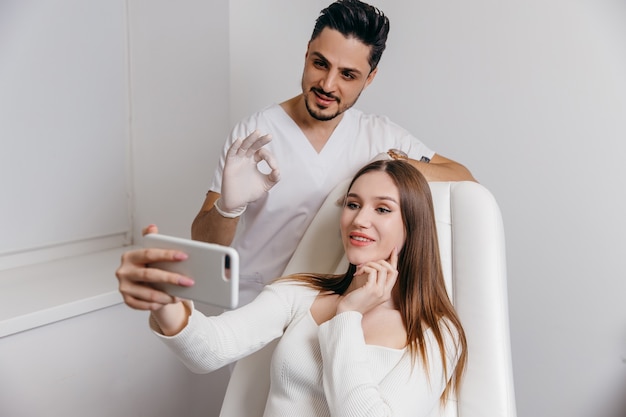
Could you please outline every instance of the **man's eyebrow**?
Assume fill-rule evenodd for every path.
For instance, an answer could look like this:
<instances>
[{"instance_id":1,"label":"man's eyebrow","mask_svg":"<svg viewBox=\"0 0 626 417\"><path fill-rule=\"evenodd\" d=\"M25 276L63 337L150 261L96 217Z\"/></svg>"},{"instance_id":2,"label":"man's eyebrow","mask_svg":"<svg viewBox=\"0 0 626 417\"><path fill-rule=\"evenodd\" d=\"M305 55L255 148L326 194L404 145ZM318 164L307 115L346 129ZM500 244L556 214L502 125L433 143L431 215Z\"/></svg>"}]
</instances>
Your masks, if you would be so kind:
<instances>
[{"instance_id":1,"label":"man's eyebrow","mask_svg":"<svg viewBox=\"0 0 626 417\"><path fill-rule=\"evenodd\" d=\"M362 73L361 71L356 68L340 68L341 71L345 72L349 72L353 73L357 75L361 75ZM320 59L326 63L328 63L329 62L327 58L322 54L319 52L314 51L310 53L319 59Z\"/></svg>"},{"instance_id":2,"label":"man's eyebrow","mask_svg":"<svg viewBox=\"0 0 626 417\"><path fill-rule=\"evenodd\" d=\"M315 51L310 54L317 56L316 57L326 62L328 62L328 61L324 55L319 52L318 52Z\"/></svg>"}]
</instances>

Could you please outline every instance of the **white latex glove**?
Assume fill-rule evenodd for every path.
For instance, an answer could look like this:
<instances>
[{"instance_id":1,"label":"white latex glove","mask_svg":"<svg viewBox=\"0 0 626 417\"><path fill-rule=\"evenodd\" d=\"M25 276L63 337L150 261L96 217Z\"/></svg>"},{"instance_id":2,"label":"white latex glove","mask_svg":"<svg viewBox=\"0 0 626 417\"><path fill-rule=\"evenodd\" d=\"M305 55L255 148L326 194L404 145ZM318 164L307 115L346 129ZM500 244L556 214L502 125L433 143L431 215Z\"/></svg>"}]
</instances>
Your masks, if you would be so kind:
<instances>
[{"instance_id":1,"label":"white latex glove","mask_svg":"<svg viewBox=\"0 0 626 417\"><path fill-rule=\"evenodd\" d=\"M235 213L242 213L247 204L260 198L280 180L280 173L274 157L264 146L271 141L271 135L261 135L256 129L244 141L240 138L235 141L227 152L222 183L221 196L217 203L220 210L224 212ZM264 174L258 170L257 164L262 160L266 161L271 170L270 174Z\"/></svg>"}]
</instances>

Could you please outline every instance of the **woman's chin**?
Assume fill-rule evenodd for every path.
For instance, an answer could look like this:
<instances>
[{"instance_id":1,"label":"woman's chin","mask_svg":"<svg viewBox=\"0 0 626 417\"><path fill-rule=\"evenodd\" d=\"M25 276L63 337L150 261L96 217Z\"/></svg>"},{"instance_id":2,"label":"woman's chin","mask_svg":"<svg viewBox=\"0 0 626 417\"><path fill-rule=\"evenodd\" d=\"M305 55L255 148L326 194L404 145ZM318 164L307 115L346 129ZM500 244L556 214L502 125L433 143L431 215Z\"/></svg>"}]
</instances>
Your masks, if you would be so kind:
<instances>
[{"instance_id":1,"label":"woman's chin","mask_svg":"<svg viewBox=\"0 0 626 417\"><path fill-rule=\"evenodd\" d=\"M362 262L359 260L362 258L358 257L350 256L346 256L347 259L350 264L355 265L360 265Z\"/></svg>"},{"instance_id":2,"label":"woman's chin","mask_svg":"<svg viewBox=\"0 0 626 417\"><path fill-rule=\"evenodd\" d=\"M348 260L350 264L356 265L360 265L364 264L368 262L380 260L378 259L372 259L372 257L369 257L361 255L360 256L354 255L350 256L348 253L347 257L347 261Z\"/></svg>"}]
</instances>

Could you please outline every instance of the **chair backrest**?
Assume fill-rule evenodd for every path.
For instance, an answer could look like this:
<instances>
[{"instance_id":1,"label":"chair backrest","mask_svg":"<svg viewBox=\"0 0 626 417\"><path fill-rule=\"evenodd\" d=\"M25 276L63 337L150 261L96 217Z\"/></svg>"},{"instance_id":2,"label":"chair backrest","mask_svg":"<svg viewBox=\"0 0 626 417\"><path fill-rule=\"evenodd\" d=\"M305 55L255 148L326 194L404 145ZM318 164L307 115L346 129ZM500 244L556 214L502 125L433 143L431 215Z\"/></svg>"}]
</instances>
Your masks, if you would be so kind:
<instances>
[{"instance_id":1,"label":"chair backrest","mask_svg":"<svg viewBox=\"0 0 626 417\"><path fill-rule=\"evenodd\" d=\"M516 417L509 331L505 247L502 219L498 205L490 192L480 184L469 182L434 182L430 184L434 203L441 257L448 290L462 322L468 339L468 366L459 396L449 401L444 409L437 409L430 417ZM333 190L307 230L284 273L302 272L332 273L345 271L347 264L344 256L338 227L341 208L337 203L345 194L348 181ZM275 342L235 364L222 406L221 417L262 417L269 388L269 368Z\"/></svg>"}]
</instances>

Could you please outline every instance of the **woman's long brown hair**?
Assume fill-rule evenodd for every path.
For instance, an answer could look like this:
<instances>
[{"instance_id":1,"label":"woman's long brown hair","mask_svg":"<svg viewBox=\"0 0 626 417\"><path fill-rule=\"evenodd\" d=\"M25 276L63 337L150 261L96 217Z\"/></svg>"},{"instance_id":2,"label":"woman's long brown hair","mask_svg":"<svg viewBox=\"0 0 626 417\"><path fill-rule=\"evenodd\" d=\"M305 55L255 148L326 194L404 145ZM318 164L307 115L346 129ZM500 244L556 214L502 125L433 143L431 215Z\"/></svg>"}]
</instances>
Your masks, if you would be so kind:
<instances>
[{"instance_id":1,"label":"woman's long brown hair","mask_svg":"<svg viewBox=\"0 0 626 417\"><path fill-rule=\"evenodd\" d=\"M407 345L413 361L419 357L427 372L428 367L425 331L431 330L439 346L444 372L448 382L441 396L442 406L452 391L458 392L467 361L467 344L464 330L447 293L441 265L432 198L429 185L421 173L407 162L399 160L374 161L361 169L355 176L349 186L348 191L357 179L368 172L379 171L387 173L399 189L401 211L406 233L406 240L398 256L398 275L395 291L395 301L401 314L407 333ZM347 273L342 275L302 274L293 275L285 278L300 281L313 288L338 294L344 294L351 282L357 266L350 264ZM458 361L451 375L447 365L444 332L451 335L452 340L457 340L456 351Z\"/></svg>"}]
</instances>

